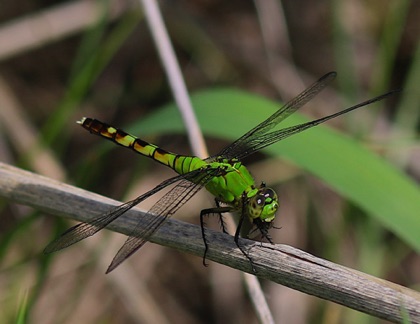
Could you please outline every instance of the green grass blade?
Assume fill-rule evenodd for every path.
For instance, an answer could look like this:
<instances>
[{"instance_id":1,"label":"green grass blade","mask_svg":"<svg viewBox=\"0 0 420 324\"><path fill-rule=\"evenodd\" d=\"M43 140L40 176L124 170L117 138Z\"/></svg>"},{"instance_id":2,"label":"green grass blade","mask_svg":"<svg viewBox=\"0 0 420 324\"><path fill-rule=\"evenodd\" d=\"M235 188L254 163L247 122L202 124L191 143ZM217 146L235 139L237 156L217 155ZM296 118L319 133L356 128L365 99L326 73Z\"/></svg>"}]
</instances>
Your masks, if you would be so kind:
<instances>
[{"instance_id":1,"label":"green grass blade","mask_svg":"<svg viewBox=\"0 0 420 324\"><path fill-rule=\"evenodd\" d=\"M17 316L15 323L18 324L22 324L27 323L28 307L28 293L26 290L22 299L19 306Z\"/></svg>"},{"instance_id":2,"label":"green grass blade","mask_svg":"<svg viewBox=\"0 0 420 324\"><path fill-rule=\"evenodd\" d=\"M420 191L418 186L408 177L385 160L371 152L356 141L325 126L319 126L268 147L265 151L275 156L285 158L322 179L337 191L375 217L387 228L420 252L420 218L418 214L420 207ZM260 97L235 90L219 89L195 94L192 98L203 132L208 135L233 141L279 108L279 104ZM135 125L130 131L141 136L165 132L179 132L183 130L182 124L174 106L169 105ZM295 113L282 126L301 123L307 120ZM271 179L258 179L269 183ZM364 109L378 109L373 106Z\"/></svg>"}]
</instances>

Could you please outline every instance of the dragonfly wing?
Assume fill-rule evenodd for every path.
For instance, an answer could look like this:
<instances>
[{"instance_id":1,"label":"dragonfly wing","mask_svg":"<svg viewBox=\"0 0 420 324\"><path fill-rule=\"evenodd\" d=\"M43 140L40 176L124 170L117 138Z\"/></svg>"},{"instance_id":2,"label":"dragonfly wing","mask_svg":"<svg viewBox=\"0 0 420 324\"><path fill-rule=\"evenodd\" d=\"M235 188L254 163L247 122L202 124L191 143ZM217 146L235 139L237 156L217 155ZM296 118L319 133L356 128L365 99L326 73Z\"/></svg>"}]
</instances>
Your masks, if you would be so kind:
<instances>
[{"instance_id":1,"label":"dragonfly wing","mask_svg":"<svg viewBox=\"0 0 420 324\"><path fill-rule=\"evenodd\" d=\"M240 154L245 153L251 148L254 140L269 131L296 111L312 99L318 94L335 78L336 74L335 72L330 72L322 77L297 96L291 100L264 121L242 136L230 145L220 152L218 156L229 159L233 158L237 158ZM246 156L250 154L249 152Z\"/></svg>"},{"instance_id":2,"label":"dragonfly wing","mask_svg":"<svg viewBox=\"0 0 420 324\"><path fill-rule=\"evenodd\" d=\"M329 120L337 117L364 106L368 105L381 100L401 90L394 90L363 102L338 112L322 118L286 128L275 131L268 133L260 135L262 136L251 138L247 143L248 147L247 151L239 152L236 157L240 160L253 153L257 151L274 143L284 139L292 135L296 134L320 124Z\"/></svg>"},{"instance_id":3,"label":"dragonfly wing","mask_svg":"<svg viewBox=\"0 0 420 324\"><path fill-rule=\"evenodd\" d=\"M148 224L138 223L124 244L118 252L111 263L107 271L107 273L113 270L125 260L143 246L147 241L164 223L168 219L184 204L197 192L202 188L202 186L185 180L182 181L167 194L163 197L149 210L148 214L151 214L152 219Z\"/></svg>"},{"instance_id":4,"label":"dragonfly wing","mask_svg":"<svg viewBox=\"0 0 420 324\"><path fill-rule=\"evenodd\" d=\"M52 242L44 249L44 253L48 254L62 249L72 245L88 237L93 235L108 225L127 211L161 190L172 184L185 179L186 175L180 175L166 180L151 190L133 200L130 201L110 210L110 211L95 218L88 222L78 224L72 227L62 234L56 240Z\"/></svg>"},{"instance_id":5,"label":"dragonfly wing","mask_svg":"<svg viewBox=\"0 0 420 324\"><path fill-rule=\"evenodd\" d=\"M148 240L163 224L168 219L214 177L218 175L222 171L217 168L208 168L191 172L185 175L185 179L181 181L170 191L155 203L148 213L153 216L148 224L138 222L136 226L116 255L108 268L106 273L109 273L144 245ZM196 172L200 170L200 174Z\"/></svg>"}]
</instances>

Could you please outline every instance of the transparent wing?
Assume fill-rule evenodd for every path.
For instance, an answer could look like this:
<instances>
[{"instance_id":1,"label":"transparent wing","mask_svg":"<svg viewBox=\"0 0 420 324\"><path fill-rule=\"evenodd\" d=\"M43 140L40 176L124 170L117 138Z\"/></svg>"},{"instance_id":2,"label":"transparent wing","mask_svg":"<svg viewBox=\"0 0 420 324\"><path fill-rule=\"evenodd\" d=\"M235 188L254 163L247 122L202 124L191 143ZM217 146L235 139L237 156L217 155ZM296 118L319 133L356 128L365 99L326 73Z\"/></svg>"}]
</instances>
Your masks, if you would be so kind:
<instances>
[{"instance_id":1,"label":"transparent wing","mask_svg":"<svg viewBox=\"0 0 420 324\"><path fill-rule=\"evenodd\" d=\"M257 151L253 147L255 140L261 137L261 136L269 131L296 111L312 99L324 89L336 76L336 72L330 72L325 75L283 106L272 115L264 121L249 131L223 150L216 156L229 159L233 158L237 158L245 152L253 152ZM249 153L244 156L250 155Z\"/></svg>"},{"instance_id":2,"label":"transparent wing","mask_svg":"<svg viewBox=\"0 0 420 324\"><path fill-rule=\"evenodd\" d=\"M202 171L198 176L194 176L194 183L186 179L181 180L173 189L156 202L147 213L153 215L152 220L145 226L139 222L133 230L124 244L115 256L107 270L106 273L111 272L125 260L143 246L148 240L163 224L169 218L188 201L214 177L220 175L221 170L217 168L209 168Z\"/></svg>"},{"instance_id":3,"label":"transparent wing","mask_svg":"<svg viewBox=\"0 0 420 324\"><path fill-rule=\"evenodd\" d=\"M180 181L183 183L190 181L199 181L202 176L200 174L200 169L186 174L173 177L164 181L151 190L140 196L130 201L110 210L110 211L97 217L90 221L85 223L80 223L72 227L62 234L57 239L52 242L44 249L44 253L48 254L62 249L72 245L84 239L93 235L104 228L123 214L146 199L170 185ZM176 198L169 191L168 195L172 198ZM165 201L170 205L170 200ZM185 191L191 188L186 187Z\"/></svg>"},{"instance_id":4,"label":"transparent wing","mask_svg":"<svg viewBox=\"0 0 420 324\"><path fill-rule=\"evenodd\" d=\"M363 102L353 106L341 111L322 118L305 123L293 126L276 131L271 132L264 134L259 135L261 136L250 138L247 142L247 147L243 151L236 154L236 158L240 160L251 154L288 137L320 124L324 122L359 108L373 103L381 100L401 90L394 90L369 100Z\"/></svg>"}]
</instances>

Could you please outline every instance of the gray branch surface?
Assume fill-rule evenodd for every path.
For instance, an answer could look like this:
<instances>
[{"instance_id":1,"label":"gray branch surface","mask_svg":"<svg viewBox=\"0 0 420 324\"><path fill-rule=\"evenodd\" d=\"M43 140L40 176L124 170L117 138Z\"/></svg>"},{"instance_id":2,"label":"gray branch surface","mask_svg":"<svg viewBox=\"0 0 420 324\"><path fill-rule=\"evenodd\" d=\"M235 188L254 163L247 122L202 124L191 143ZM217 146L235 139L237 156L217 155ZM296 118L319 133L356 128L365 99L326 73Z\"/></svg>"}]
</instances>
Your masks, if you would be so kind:
<instances>
[{"instance_id":1,"label":"gray branch surface","mask_svg":"<svg viewBox=\"0 0 420 324\"><path fill-rule=\"evenodd\" d=\"M332 263L286 245L277 244L273 245L246 240L242 240L255 264L258 277L352 308L368 314L394 322L402 322L405 313L411 323L420 323L420 293L402 286ZM81 221L88 221L99 214L108 211L110 207L120 204L116 201L6 164L0 163L0 196L21 204L28 205L44 212ZM203 253L203 245L200 227L171 219L154 234L150 241L201 257ZM216 231L207 230L210 246L208 259L248 273L252 273L250 264L233 242L233 237ZM135 224L154 216L148 215L134 208L109 225L109 229L128 235Z\"/></svg>"}]
</instances>

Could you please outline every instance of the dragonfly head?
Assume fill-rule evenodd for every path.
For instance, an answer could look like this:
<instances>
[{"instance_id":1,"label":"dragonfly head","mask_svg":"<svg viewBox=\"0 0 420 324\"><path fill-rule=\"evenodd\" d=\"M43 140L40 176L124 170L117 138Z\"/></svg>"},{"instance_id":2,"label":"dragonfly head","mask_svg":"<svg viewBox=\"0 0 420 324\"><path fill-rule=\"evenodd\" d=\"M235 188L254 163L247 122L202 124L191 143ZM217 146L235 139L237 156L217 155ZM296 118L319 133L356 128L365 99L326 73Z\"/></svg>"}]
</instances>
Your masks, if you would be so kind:
<instances>
[{"instance_id":1,"label":"dragonfly head","mask_svg":"<svg viewBox=\"0 0 420 324\"><path fill-rule=\"evenodd\" d=\"M250 217L253 221L258 219L260 221L268 223L272 222L275 218L275 214L279 206L278 198L276 193L273 189L263 186L257 190L256 194L249 198L248 211Z\"/></svg>"}]
</instances>

